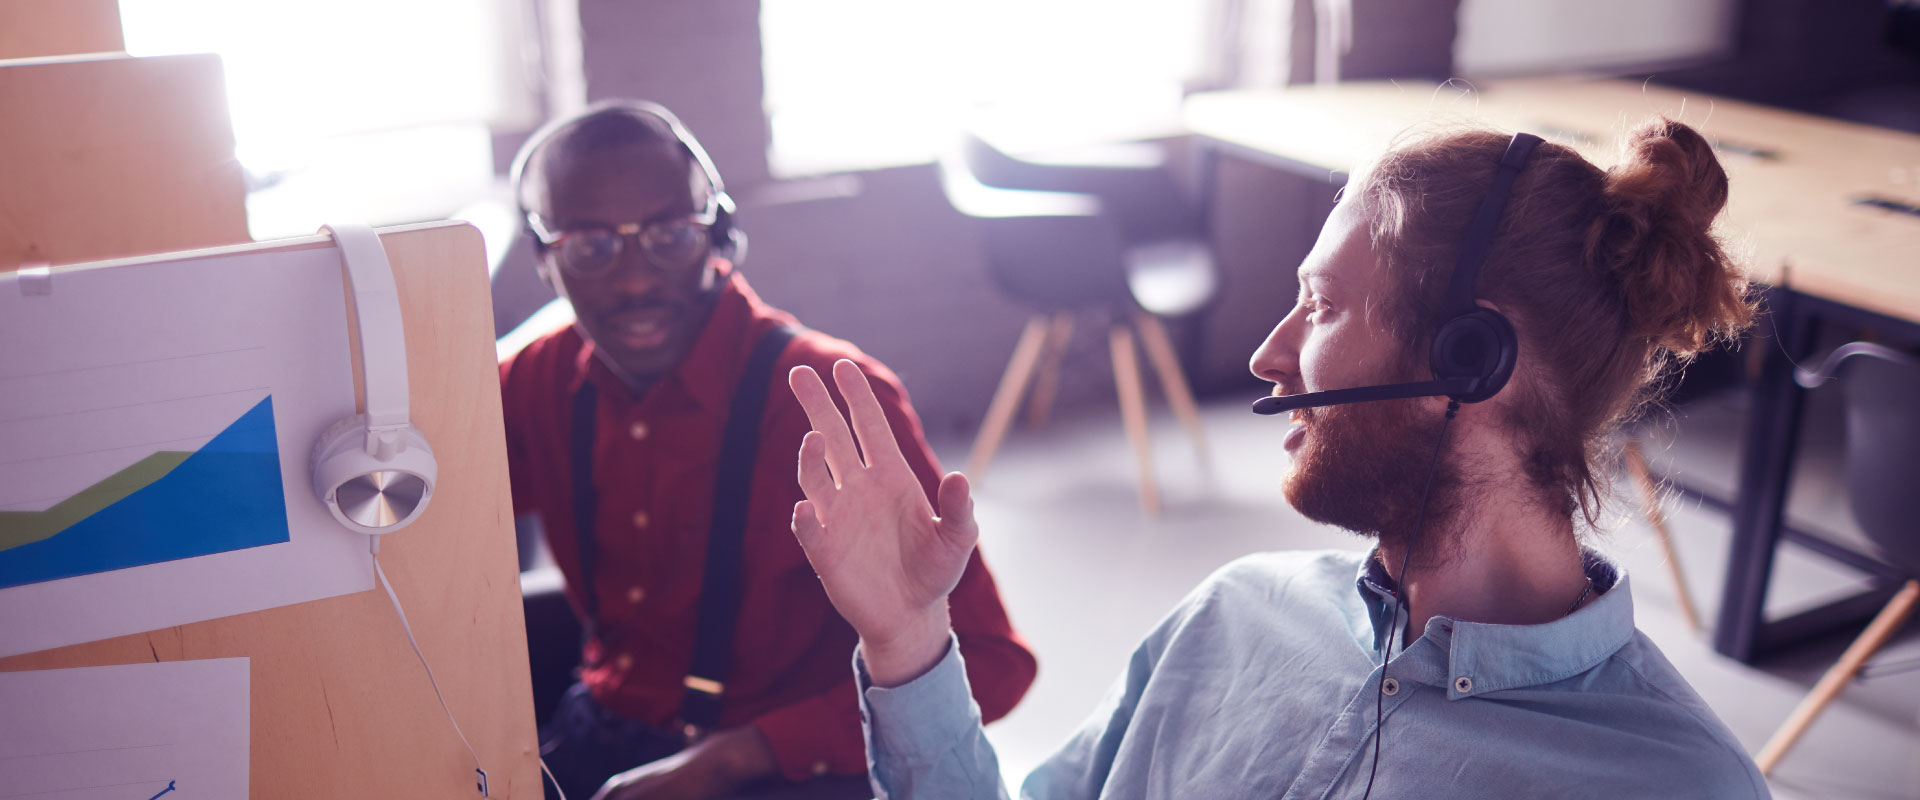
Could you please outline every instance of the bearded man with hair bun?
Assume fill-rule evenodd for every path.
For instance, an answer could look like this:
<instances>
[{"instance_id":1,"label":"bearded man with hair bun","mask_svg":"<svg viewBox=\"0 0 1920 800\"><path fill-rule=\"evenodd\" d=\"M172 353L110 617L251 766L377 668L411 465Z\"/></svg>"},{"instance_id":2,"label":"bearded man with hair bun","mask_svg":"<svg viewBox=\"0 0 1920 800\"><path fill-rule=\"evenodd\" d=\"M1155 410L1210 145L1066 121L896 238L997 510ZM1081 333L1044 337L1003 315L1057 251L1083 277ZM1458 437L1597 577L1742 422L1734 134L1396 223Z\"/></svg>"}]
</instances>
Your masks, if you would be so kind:
<instances>
[{"instance_id":1,"label":"bearded man with hair bun","mask_svg":"<svg viewBox=\"0 0 1920 800\"><path fill-rule=\"evenodd\" d=\"M1730 188L1709 144L1689 126L1661 118L1633 132L1620 165L1603 171L1566 146L1541 142L1514 177L1475 283L1475 302L1511 320L1519 345L1510 383L1486 401L1461 405L1436 396L1297 411L1281 446L1292 465L1280 489L1301 514L1374 540L1371 552L1274 552L1238 559L1203 582L1145 638L1099 710L1022 784L1028 798L1760 798L1769 790L1739 743L1635 624L1627 574L1584 544L1605 496L1610 434L1656 399L1657 377L1751 323L1748 282L1712 230ZM1005 798L1006 790L967 693L963 651L949 631L945 600L978 536L965 476L947 474L931 507L914 488L853 364L835 364L832 376L852 410L843 418L812 369L796 369L790 381L815 427L802 441L794 529L834 603L862 638L855 659L875 792L887 798ZM1404 141L1354 177L1298 271L1299 299L1251 358L1251 369L1282 395L1431 379L1427 356L1466 230L1493 186L1511 136L1473 129Z\"/></svg>"}]
</instances>

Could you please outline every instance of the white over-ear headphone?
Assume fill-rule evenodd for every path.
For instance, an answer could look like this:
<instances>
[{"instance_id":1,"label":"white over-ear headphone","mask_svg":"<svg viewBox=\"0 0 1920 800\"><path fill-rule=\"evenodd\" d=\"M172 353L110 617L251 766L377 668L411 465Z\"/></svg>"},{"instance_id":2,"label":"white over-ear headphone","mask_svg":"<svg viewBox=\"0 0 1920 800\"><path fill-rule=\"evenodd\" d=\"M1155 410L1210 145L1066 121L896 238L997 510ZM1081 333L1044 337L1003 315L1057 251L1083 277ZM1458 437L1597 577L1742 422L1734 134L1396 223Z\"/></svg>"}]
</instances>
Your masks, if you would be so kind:
<instances>
[{"instance_id":1,"label":"white over-ear headphone","mask_svg":"<svg viewBox=\"0 0 1920 800\"><path fill-rule=\"evenodd\" d=\"M376 232L364 224L324 225L335 241L346 265L358 327L366 411L336 422L319 437L310 457L311 478L318 498L342 525L362 533L375 535L393 532L415 521L431 500L437 472L435 457L423 434L410 424L408 378L404 333L394 276Z\"/></svg>"}]
</instances>

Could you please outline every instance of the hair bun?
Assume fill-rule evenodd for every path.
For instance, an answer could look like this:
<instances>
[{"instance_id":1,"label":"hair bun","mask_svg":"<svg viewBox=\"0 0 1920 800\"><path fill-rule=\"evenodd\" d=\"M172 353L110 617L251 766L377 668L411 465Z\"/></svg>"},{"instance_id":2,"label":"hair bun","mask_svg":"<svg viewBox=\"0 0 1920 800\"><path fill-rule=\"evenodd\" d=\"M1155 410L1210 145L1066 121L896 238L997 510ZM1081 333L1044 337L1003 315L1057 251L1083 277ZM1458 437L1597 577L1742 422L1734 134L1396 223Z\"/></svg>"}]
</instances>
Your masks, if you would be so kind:
<instances>
[{"instance_id":1,"label":"hair bun","mask_svg":"<svg viewBox=\"0 0 1920 800\"><path fill-rule=\"evenodd\" d=\"M1590 230L1585 251L1590 265L1613 276L1625 301L1628 333L1684 358L1699 352L1718 339L1743 329L1752 317L1745 278L1712 231L1713 222L1728 202L1728 179L1709 142L1691 127L1663 117L1636 130L1628 139L1626 160L1607 172L1601 212Z\"/></svg>"}]
</instances>

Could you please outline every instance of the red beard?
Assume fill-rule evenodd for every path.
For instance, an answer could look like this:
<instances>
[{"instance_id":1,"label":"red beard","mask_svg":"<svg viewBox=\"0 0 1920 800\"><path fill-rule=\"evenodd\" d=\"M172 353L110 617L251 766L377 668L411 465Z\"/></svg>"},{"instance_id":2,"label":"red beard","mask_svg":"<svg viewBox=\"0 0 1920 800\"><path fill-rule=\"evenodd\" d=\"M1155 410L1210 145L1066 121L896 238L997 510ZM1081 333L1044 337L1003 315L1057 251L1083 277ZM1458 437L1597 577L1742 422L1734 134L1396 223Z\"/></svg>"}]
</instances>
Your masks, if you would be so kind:
<instances>
[{"instance_id":1,"label":"red beard","mask_svg":"<svg viewBox=\"0 0 1920 800\"><path fill-rule=\"evenodd\" d=\"M1397 549L1405 545L1417 523L1426 530L1414 555L1416 562L1433 563L1452 551L1449 543L1429 534L1457 511L1460 484L1458 468L1444 454L1435 466L1424 518L1419 510L1444 416L1424 409L1421 400L1392 400L1313 409L1306 412L1306 433L1283 484L1284 496L1306 518L1379 539L1382 544Z\"/></svg>"}]
</instances>

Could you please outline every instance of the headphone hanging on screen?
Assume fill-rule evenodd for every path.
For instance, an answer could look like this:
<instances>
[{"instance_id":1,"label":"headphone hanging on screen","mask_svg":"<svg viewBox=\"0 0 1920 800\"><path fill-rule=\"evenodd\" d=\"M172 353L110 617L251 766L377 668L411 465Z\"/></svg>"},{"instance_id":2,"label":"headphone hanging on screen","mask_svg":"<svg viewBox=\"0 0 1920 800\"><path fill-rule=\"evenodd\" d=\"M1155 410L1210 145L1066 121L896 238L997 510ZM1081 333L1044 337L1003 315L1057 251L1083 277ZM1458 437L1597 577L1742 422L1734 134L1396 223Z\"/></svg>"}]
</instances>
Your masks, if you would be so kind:
<instances>
[{"instance_id":1,"label":"headphone hanging on screen","mask_svg":"<svg viewBox=\"0 0 1920 800\"><path fill-rule=\"evenodd\" d=\"M331 235L345 263L358 329L366 412L337 421L320 436L310 456L310 472L316 496L342 525L362 533L375 535L393 532L415 521L431 500L437 473L435 457L423 434L410 423L408 378L402 317L393 274L377 234L365 224L324 225L322 231Z\"/></svg>"},{"instance_id":2,"label":"headphone hanging on screen","mask_svg":"<svg viewBox=\"0 0 1920 800\"><path fill-rule=\"evenodd\" d=\"M657 103L638 100L610 100L600 102L579 113L551 121L530 136L517 155L510 171L510 181L524 230L538 249L542 242L527 223L529 212L525 205L521 184L527 164L540 147L563 130L591 115L612 111L657 119L668 126L679 145L706 178L716 210L715 220L709 229L711 251L726 258L737 268L744 260L747 250L747 236L734 225L735 204L725 189L719 173L704 149L673 113Z\"/></svg>"},{"instance_id":3,"label":"headphone hanging on screen","mask_svg":"<svg viewBox=\"0 0 1920 800\"><path fill-rule=\"evenodd\" d=\"M1517 133L1509 143L1480 207L1466 228L1461 249L1453 271L1429 353L1429 365L1435 380L1359 387L1261 398L1251 405L1255 413L1271 415L1300 409L1380 400L1444 396L1461 403L1481 402L1497 394L1510 379L1519 349L1517 334L1511 322L1497 311L1478 306L1474 300L1477 275L1491 245L1493 234L1513 185L1541 138L1527 133Z\"/></svg>"}]
</instances>

